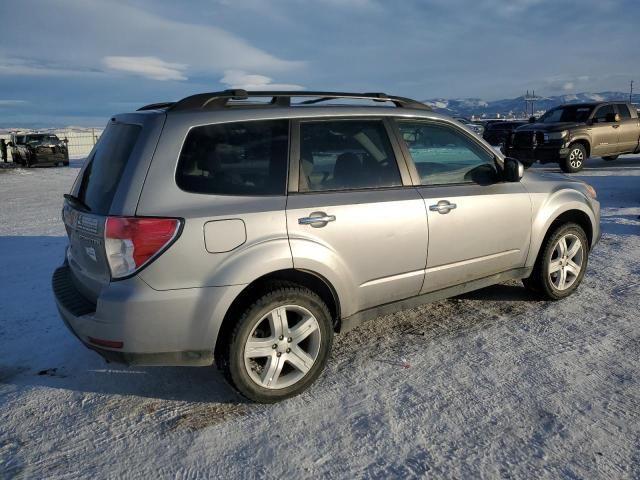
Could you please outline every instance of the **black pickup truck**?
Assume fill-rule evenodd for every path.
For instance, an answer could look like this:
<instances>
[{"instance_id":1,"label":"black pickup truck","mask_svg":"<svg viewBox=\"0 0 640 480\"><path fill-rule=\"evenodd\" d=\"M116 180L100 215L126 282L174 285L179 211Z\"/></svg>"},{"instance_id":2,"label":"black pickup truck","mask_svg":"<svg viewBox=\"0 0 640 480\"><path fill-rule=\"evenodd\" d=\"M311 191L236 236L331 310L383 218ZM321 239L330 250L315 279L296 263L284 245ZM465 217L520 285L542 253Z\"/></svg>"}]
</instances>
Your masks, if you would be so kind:
<instances>
[{"instance_id":1,"label":"black pickup truck","mask_svg":"<svg viewBox=\"0 0 640 480\"><path fill-rule=\"evenodd\" d=\"M520 160L527 167L537 161L544 163L558 162L563 171L569 173L580 171L589 157L601 157L606 160L615 160L620 154L640 153L640 123L637 110L630 104L622 102L599 102L562 105L549 110L537 120L532 116L529 124L517 128L510 137L504 148L505 154Z\"/></svg>"},{"instance_id":2,"label":"black pickup truck","mask_svg":"<svg viewBox=\"0 0 640 480\"><path fill-rule=\"evenodd\" d=\"M66 139L62 140L55 135L51 134L13 134L8 145L11 149L12 161L26 167L30 167L36 165L56 165L61 164L65 166L69 166L69 157Z\"/></svg>"}]
</instances>

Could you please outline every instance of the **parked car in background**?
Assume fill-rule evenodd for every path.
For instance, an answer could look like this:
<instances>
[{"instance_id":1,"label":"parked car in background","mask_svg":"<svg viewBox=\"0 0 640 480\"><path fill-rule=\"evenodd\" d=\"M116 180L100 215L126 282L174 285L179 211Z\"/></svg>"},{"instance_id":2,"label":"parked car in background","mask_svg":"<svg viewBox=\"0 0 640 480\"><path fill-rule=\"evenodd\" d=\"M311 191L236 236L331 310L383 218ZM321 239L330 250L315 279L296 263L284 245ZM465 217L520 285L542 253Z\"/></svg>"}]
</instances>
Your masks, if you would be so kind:
<instances>
[{"instance_id":1,"label":"parked car in background","mask_svg":"<svg viewBox=\"0 0 640 480\"><path fill-rule=\"evenodd\" d=\"M476 123L465 117L454 117L455 119L469 128L475 133L480 136L482 136L485 129L485 128L482 124Z\"/></svg>"},{"instance_id":2,"label":"parked car in background","mask_svg":"<svg viewBox=\"0 0 640 480\"><path fill-rule=\"evenodd\" d=\"M52 282L57 307L65 323L84 344L111 360L140 365L217 366L235 389L254 401L273 402L301 393L317 379L328 360L334 334L354 327L366 319L516 278L546 299L557 300L574 293L585 273L589 253L600 237L599 208L595 190L584 182L563 177L526 172L517 160L504 157L449 116L438 114L416 100L379 94L316 92L250 92L234 90L199 94L181 100L143 107L137 112L113 116L65 200L62 214L69 241L63 265L54 272ZM343 104L348 100L373 100L374 106ZM397 108L377 106L387 101ZM309 98L294 105L292 98ZM325 105L333 99L342 105Z\"/></svg>"},{"instance_id":3,"label":"parked car in background","mask_svg":"<svg viewBox=\"0 0 640 480\"><path fill-rule=\"evenodd\" d=\"M483 135L484 139L493 146L500 146L506 144L515 129L528 123L528 121L506 120L504 121L494 121L486 122L484 126L485 128Z\"/></svg>"},{"instance_id":4,"label":"parked car in background","mask_svg":"<svg viewBox=\"0 0 640 480\"><path fill-rule=\"evenodd\" d=\"M581 170L589 157L601 157L605 160L615 160L619 155L640 152L640 122L636 109L626 102L600 102L592 103L569 104L556 107L548 111L537 120L532 116L529 124L516 129L505 147L505 151L507 155L518 159L526 165L539 161L543 163L557 162L565 173L573 173Z\"/></svg>"},{"instance_id":5,"label":"parked car in background","mask_svg":"<svg viewBox=\"0 0 640 480\"><path fill-rule=\"evenodd\" d=\"M31 167L37 165L69 165L69 157L67 143L66 139L62 140L53 134L12 134L9 143L13 162L26 167Z\"/></svg>"}]
</instances>

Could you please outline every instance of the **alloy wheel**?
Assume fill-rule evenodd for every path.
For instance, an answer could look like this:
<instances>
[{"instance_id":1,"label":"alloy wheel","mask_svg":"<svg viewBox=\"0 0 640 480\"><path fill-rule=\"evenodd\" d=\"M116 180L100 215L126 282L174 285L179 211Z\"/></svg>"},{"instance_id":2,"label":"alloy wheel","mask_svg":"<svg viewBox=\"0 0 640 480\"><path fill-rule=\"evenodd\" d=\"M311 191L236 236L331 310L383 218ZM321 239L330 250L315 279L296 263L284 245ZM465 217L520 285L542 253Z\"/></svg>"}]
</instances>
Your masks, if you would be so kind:
<instances>
[{"instance_id":1,"label":"alloy wheel","mask_svg":"<svg viewBox=\"0 0 640 480\"><path fill-rule=\"evenodd\" d=\"M584 154L581 148L575 148L573 149L572 149L569 155L569 162L572 168L577 169L581 167L584 160Z\"/></svg>"},{"instance_id":2,"label":"alloy wheel","mask_svg":"<svg viewBox=\"0 0 640 480\"><path fill-rule=\"evenodd\" d=\"M579 276L583 267L585 257L584 252L584 248L579 237L570 233L561 237L556 244L553 249L549 263L548 273L551 284L558 290L562 291L568 289L575 283Z\"/></svg>"},{"instance_id":3,"label":"alloy wheel","mask_svg":"<svg viewBox=\"0 0 640 480\"><path fill-rule=\"evenodd\" d=\"M303 307L296 305L286 305L275 308L257 321L245 343L243 356L245 369L252 380L261 387L271 389L282 389L294 384L299 381L311 370L317 359L321 344L321 334L319 322L310 311Z\"/></svg>"}]
</instances>

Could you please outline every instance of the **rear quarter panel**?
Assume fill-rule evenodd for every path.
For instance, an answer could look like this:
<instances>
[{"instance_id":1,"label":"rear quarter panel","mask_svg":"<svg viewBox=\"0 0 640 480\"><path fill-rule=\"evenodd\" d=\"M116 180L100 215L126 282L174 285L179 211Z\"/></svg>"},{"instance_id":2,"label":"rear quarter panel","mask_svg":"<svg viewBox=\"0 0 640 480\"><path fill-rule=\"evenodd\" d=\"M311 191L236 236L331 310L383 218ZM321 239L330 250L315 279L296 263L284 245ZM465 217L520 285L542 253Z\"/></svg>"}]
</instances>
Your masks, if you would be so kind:
<instances>
[{"instance_id":1,"label":"rear quarter panel","mask_svg":"<svg viewBox=\"0 0 640 480\"><path fill-rule=\"evenodd\" d=\"M184 227L180 237L168 250L140 273L140 277L154 289L162 290L247 284L263 275L282 269L294 268L287 235L286 218L286 196L270 196L248 197L192 193L181 190L175 182L176 167L182 146L189 130L195 126L225 121L225 115L211 115L173 114L168 117L145 181L136 213L141 216L178 217L184 219ZM246 241L227 253L209 253L205 243L205 224L213 221L242 219L246 227ZM215 225L208 224L206 236L215 238Z\"/></svg>"}]
</instances>

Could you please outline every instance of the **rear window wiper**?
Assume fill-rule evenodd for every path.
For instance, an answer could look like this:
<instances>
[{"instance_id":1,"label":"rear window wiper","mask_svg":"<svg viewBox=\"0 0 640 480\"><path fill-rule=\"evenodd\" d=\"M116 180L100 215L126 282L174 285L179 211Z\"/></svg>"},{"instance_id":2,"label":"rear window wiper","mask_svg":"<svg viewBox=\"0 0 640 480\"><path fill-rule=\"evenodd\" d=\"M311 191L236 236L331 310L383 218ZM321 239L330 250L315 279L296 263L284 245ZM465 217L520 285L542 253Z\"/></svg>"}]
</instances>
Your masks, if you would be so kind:
<instances>
[{"instance_id":1,"label":"rear window wiper","mask_svg":"<svg viewBox=\"0 0 640 480\"><path fill-rule=\"evenodd\" d=\"M87 212L91 212L91 208L83 201L77 197L71 194L64 194L64 198L69 201L72 205L83 210Z\"/></svg>"}]
</instances>

